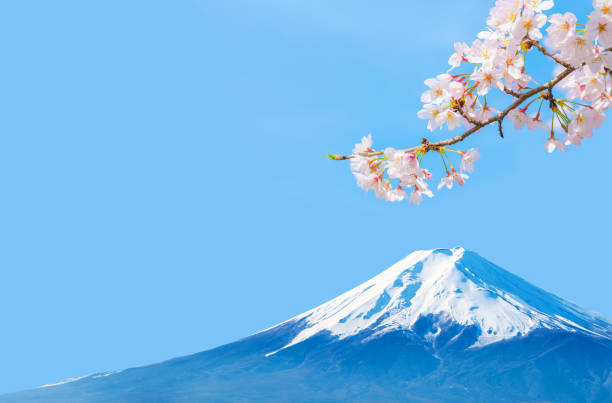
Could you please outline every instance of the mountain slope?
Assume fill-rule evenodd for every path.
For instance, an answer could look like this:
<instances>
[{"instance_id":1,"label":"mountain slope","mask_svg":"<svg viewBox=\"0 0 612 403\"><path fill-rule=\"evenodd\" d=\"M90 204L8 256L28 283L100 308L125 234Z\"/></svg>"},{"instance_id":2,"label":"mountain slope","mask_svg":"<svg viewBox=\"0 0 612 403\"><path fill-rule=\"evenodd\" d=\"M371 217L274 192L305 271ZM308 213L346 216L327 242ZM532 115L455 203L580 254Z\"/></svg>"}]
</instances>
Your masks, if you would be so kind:
<instances>
[{"instance_id":1,"label":"mountain slope","mask_svg":"<svg viewBox=\"0 0 612 403\"><path fill-rule=\"evenodd\" d=\"M59 385L1 396L0 402L65 402L292 401L416 401L420 402L459 401L556 401L561 402L612 401L612 325L606 319L535 287L471 252L458 248L450 250L421 251L415 252L367 282L312 310L250 337L209 351L145 367L87 377Z\"/></svg>"},{"instance_id":2,"label":"mountain slope","mask_svg":"<svg viewBox=\"0 0 612 403\"><path fill-rule=\"evenodd\" d=\"M612 326L604 319L573 304L563 300L534 286L471 252L457 248L450 250L418 251L413 253L372 279L326 303L293 319L298 320L304 318L308 325L288 346L296 344L321 331L327 331L341 338L356 334L366 329L376 329L378 333L399 329L410 329L420 325L420 321L429 316L437 317L438 328L444 328L444 323L456 323L463 326L475 325L480 333L473 346L482 346L505 339L526 334L537 328L577 331L604 337L612 336Z\"/></svg>"}]
</instances>

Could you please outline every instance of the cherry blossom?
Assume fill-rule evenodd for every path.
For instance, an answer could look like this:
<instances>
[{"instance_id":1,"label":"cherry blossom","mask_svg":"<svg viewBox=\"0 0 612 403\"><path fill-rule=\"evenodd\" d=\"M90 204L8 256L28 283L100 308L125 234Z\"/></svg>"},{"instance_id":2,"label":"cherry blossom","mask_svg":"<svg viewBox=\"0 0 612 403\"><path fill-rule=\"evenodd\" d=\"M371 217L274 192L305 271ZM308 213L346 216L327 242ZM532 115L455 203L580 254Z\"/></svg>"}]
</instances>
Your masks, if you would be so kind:
<instances>
[{"instance_id":1,"label":"cherry blossom","mask_svg":"<svg viewBox=\"0 0 612 403\"><path fill-rule=\"evenodd\" d=\"M418 117L422 119L427 119L428 123L427 127L430 131L434 131L436 128L440 127L443 123L440 117L444 112L442 107L440 105L430 104L425 104L422 110L417 113Z\"/></svg>"},{"instance_id":2,"label":"cherry blossom","mask_svg":"<svg viewBox=\"0 0 612 403\"><path fill-rule=\"evenodd\" d=\"M447 188L452 190L454 182L456 182L461 186L465 185L465 181L469 178L466 174L456 172L453 168L452 173L447 171L447 176L443 177L438 185L437 189L440 190L444 187L448 187Z\"/></svg>"},{"instance_id":3,"label":"cherry blossom","mask_svg":"<svg viewBox=\"0 0 612 403\"><path fill-rule=\"evenodd\" d=\"M566 151L566 147L565 146L561 141L554 137L550 137L545 143L544 148L545 146L545 150L549 153L551 153L556 149L558 149L562 151Z\"/></svg>"},{"instance_id":4,"label":"cherry blossom","mask_svg":"<svg viewBox=\"0 0 612 403\"><path fill-rule=\"evenodd\" d=\"M462 120L462 119L461 115L449 109L439 116L440 120L447 124L448 129L451 130L455 129L457 127L461 126Z\"/></svg>"},{"instance_id":5,"label":"cherry blossom","mask_svg":"<svg viewBox=\"0 0 612 403\"><path fill-rule=\"evenodd\" d=\"M458 173L453 167L452 172L452 176L455 181L461 186L464 186L466 182L466 180L470 177L467 175L462 173Z\"/></svg>"},{"instance_id":6,"label":"cherry blossom","mask_svg":"<svg viewBox=\"0 0 612 403\"><path fill-rule=\"evenodd\" d=\"M525 10L522 16L518 18L518 19L514 26L513 35L516 38L520 38L527 36L533 40L540 40L542 37L540 30L547 22L547 16L543 14L538 14L533 11Z\"/></svg>"},{"instance_id":7,"label":"cherry blossom","mask_svg":"<svg viewBox=\"0 0 612 403\"><path fill-rule=\"evenodd\" d=\"M596 13L600 13L607 16L612 18L612 0L594 0L593 2L593 6L594 8Z\"/></svg>"},{"instance_id":8,"label":"cherry blossom","mask_svg":"<svg viewBox=\"0 0 612 403\"><path fill-rule=\"evenodd\" d=\"M600 45L607 47L612 45L612 17L597 11L591 15L589 20L586 25L587 32L586 37L592 41L598 41Z\"/></svg>"},{"instance_id":9,"label":"cherry blossom","mask_svg":"<svg viewBox=\"0 0 612 403\"><path fill-rule=\"evenodd\" d=\"M524 110L520 109L516 109L512 111L508 114L508 118L512 121L516 130L520 130L526 126L532 118L527 115Z\"/></svg>"},{"instance_id":10,"label":"cherry blossom","mask_svg":"<svg viewBox=\"0 0 612 403\"><path fill-rule=\"evenodd\" d=\"M409 198L410 203L417 205L421 203L422 199L422 195L424 195L431 198L434 196L432 192L428 189L426 185L423 186L425 187L419 187L419 185L416 185Z\"/></svg>"},{"instance_id":11,"label":"cherry blossom","mask_svg":"<svg viewBox=\"0 0 612 403\"><path fill-rule=\"evenodd\" d=\"M523 73L522 69L524 66L524 57L523 55L512 50L507 50L504 52L500 52L498 55L498 60L497 64L503 67L505 74L511 78L517 80L521 79Z\"/></svg>"},{"instance_id":12,"label":"cherry blossom","mask_svg":"<svg viewBox=\"0 0 612 403\"><path fill-rule=\"evenodd\" d=\"M554 14L549 17L550 26L546 30L548 34L547 41L546 40L547 45L556 50L560 49L567 40L568 39L575 34L577 19L573 13L567 12L564 14Z\"/></svg>"},{"instance_id":13,"label":"cherry blossom","mask_svg":"<svg viewBox=\"0 0 612 403\"><path fill-rule=\"evenodd\" d=\"M372 152L371 148L373 144L373 141L370 133L369 135L363 137L360 143L357 143L353 149L353 154L358 154Z\"/></svg>"},{"instance_id":14,"label":"cherry blossom","mask_svg":"<svg viewBox=\"0 0 612 403\"><path fill-rule=\"evenodd\" d=\"M566 91L569 98L572 99L582 98L583 90L584 88L583 83L585 78L585 74L583 70L577 70L571 74L564 80L560 83L559 87Z\"/></svg>"},{"instance_id":15,"label":"cherry blossom","mask_svg":"<svg viewBox=\"0 0 612 403\"><path fill-rule=\"evenodd\" d=\"M601 125L605 119L605 115L603 113L591 108L582 107L576 111L574 119L568 127L571 132L573 127L575 131L583 133L588 133L592 135L594 129L597 129L601 127Z\"/></svg>"},{"instance_id":16,"label":"cherry blossom","mask_svg":"<svg viewBox=\"0 0 612 403\"><path fill-rule=\"evenodd\" d=\"M473 42L472 47L468 51L466 55L469 63L487 65L491 65L497 54L498 50L498 45L497 41L485 40L484 42L478 39Z\"/></svg>"},{"instance_id":17,"label":"cherry blossom","mask_svg":"<svg viewBox=\"0 0 612 403\"><path fill-rule=\"evenodd\" d=\"M490 118L499 113L500 112L496 109L488 106L484 106L477 110L475 109L467 112L469 116L470 116L477 121L485 121ZM470 122L465 121L468 123L468 126L471 126Z\"/></svg>"},{"instance_id":18,"label":"cherry blossom","mask_svg":"<svg viewBox=\"0 0 612 403\"><path fill-rule=\"evenodd\" d=\"M448 189L452 189L454 180L453 176L449 173L448 172L447 176L443 177L440 182L437 188L437 190L441 190L443 187L447 187Z\"/></svg>"},{"instance_id":19,"label":"cherry blossom","mask_svg":"<svg viewBox=\"0 0 612 403\"><path fill-rule=\"evenodd\" d=\"M487 17L487 29L481 31L470 45L464 42L454 42L454 51L448 59L450 70L424 81L426 88L421 97L422 109L417 112L418 118L426 120L429 131L445 127L450 130L465 126L464 133L434 143L423 137L419 144L405 149L386 148L383 152L374 149L371 135L364 137L354 147L351 156L329 155L332 160L350 160L350 167L358 186L384 200L392 202L406 200L413 204L420 204L424 197L434 197L428 183L434 175L422 166L432 154L439 154L443 171L436 189L453 188L455 184L464 186L480 155L476 148L456 149L455 145L495 123L500 136L504 138L505 122L510 121L515 131L543 129L547 135L544 145L545 152L566 151L568 145L580 146L585 138L591 138L605 120L605 111L612 107L612 0L593 0L593 12L580 23L578 17L572 12L544 14L554 6L552 0L496 0ZM542 83L532 77L530 52L538 52L556 63L553 78ZM502 98L489 96L497 90L509 99L505 107L490 104L493 99L495 104ZM459 158L459 173L453 166Z\"/></svg>"},{"instance_id":20,"label":"cherry blossom","mask_svg":"<svg viewBox=\"0 0 612 403\"><path fill-rule=\"evenodd\" d=\"M599 72L605 68L612 69L612 52L608 51L605 49L602 50L599 46L595 46L595 51L594 56L586 61L586 65L593 71Z\"/></svg>"},{"instance_id":21,"label":"cherry blossom","mask_svg":"<svg viewBox=\"0 0 612 403\"><path fill-rule=\"evenodd\" d=\"M425 84L432 89L423 93L421 97L421 101L424 102L438 104L442 103L444 100L448 99L449 95L450 86L452 77L448 74L442 74L433 79L434 78L425 80Z\"/></svg>"},{"instance_id":22,"label":"cherry blossom","mask_svg":"<svg viewBox=\"0 0 612 403\"><path fill-rule=\"evenodd\" d=\"M451 67L451 69L459 67L466 58L466 56L470 48L466 43L461 42L461 43L458 42L454 44L455 52L453 55L451 55L448 62Z\"/></svg>"},{"instance_id":23,"label":"cherry blossom","mask_svg":"<svg viewBox=\"0 0 612 403\"><path fill-rule=\"evenodd\" d=\"M396 187L398 188L393 188L389 190L386 191L385 196L386 200L392 202L402 201L403 200L407 198L408 196L401 186Z\"/></svg>"},{"instance_id":24,"label":"cherry blossom","mask_svg":"<svg viewBox=\"0 0 612 403\"><path fill-rule=\"evenodd\" d=\"M474 148L472 148L465 152L461 153L462 156L460 168L461 168L461 171L470 172L470 173L474 172L474 163L480 159L480 155L478 151Z\"/></svg>"},{"instance_id":25,"label":"cherry blossom","mask_svg":"<svg viewBox=\"0 0 612 403\"><path fill-rule=\"evenodd\" d=\"M608 90L605 90L600 93L596 100L595 99L592 105L595 110L603 111L609 109L612 105L612 91Z\"/></svg>"},{"instance_id":26,"label":"cherry blossom","mask_svg":"<svg viewBox=\"0 0 612 403\"><path fill-rule=\"evenodd\" d=\"M371 190L375 190L380 184L381 178L377 175L372 173L368 174L364 174L360 172L352 172L357 181L358 186L367 191Z\"/></svg>"},{"instance_id":27,"label":"cherry blossom","mask_svg":"<svg viewBox=\"0 0 612 403\"><path fill-rule=\"evenodd\" d=\"M550 9L554 6L554 2L550 0L528 0L526 1L525 2L525 6L532 9L533 11L538 12L542 12Z\"/></svg>"},{"instance_id":28,"label":"cherry blossom","mask_svg":"<svg viewBox=\"0 0 612 403\"><path fill-rule=\"evenodd\" d=\"M471 75L471 79L479 83L478 88L478 95L486 95L490 90L492 86L498 89L503 91L504 85L502 81L503 75L501 71L487 66L483 66L482 68L478 69Z\"/></svg>"},{"instance_id":29,"label":"cherry blossom","mask_svg":"<svg viewBox=\"0 0 612 403\"><path fill-rule=\"evenodd\" d=\"M578 127L574 126L567 134L564 139L564 144L567 145L573 144L571 145L580 146L582 143L582 139L592 137L592 132L583 131Z\"/></svg>"},{"instance_id":30,"label":"cherry blossom","mask_svg":"<svg viewBox=\"0 0 612 403\"><path fill-rule=\"evenodd\" d=\"M573 33L562 45L561 50L561 58L566 62L576 67L580 67L586 60L595 55L595 46L587 37Z\"/></svg>"}]
</instances>

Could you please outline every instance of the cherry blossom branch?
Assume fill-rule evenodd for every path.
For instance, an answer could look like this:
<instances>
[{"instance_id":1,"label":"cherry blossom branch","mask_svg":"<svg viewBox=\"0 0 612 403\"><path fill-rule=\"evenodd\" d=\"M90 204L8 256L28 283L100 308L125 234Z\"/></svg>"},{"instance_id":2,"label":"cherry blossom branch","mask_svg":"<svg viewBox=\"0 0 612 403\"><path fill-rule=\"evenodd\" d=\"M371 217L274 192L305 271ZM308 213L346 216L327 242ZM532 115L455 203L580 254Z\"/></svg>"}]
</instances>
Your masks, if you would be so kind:
<instances>
[{"instance_id":1,"label":"cherry blossom branch","mask_svg":"<svg viewBox=\"0 0 612 403\"><path fill-rule=\"evenodd\" d=\"M521 94L510 89L506 87L504 87L504 92L510 95L511 95L516 98L520 97Z\"/></svg>"},{"instance_id":2,"label":"cherry blossom branch","mask_svg":"<svg viewBox=\"0 0 612 403\"><path fill-rule=\"evenodd\" d=\"M516 109L528 99L535 95L545 91L551 91L560 82L574 72L577 68L567 64L566 69L557 76L548 82L527 92L520 94L517 93L516 100L502 112L495 116L485 121L481 122L475 120L468 116L460 107L456 106L456 111L474 126L462 134L439 142L422 144L421 145L402 150L407 153L413 152L419 150L426 152L431 151L436 151L445 146L453 145L463 141L467 138L481 129L495 122L499 122L499 128L500 136L504 138L502 126L502 121L512 110ZM354 155L330 155L329 157L334 160L345 160L354 158ZM359 153L358 156L369 157L383 155L383 151L368 153ZM553 55L546 51L546 55L557 61ZM603 50L607 52L612 51L612 47ZM540 48L539 43L536 47Z\"/></svg>"},{"instance_id":3,"label":"cherry blossom branch","mask_svg":"<svg viewBox=\"0 0 612 403\"><path fill-rule=\"evenodd\" d=\"M470 47L464 43L455 43L455 52L449 59L450 71L424 81L428 88L422 95L423 108L417 113L418 117L428 121L427 127L431 131L446 125L450 131L465 124L467 130L459 135L435 143L423 138L419 145L401 150L389 148L379 152L371 148L373 143L370 135L362 138L361 143L356 144L351 155L328 155L332 160L350 160L351 170L361 188L374 191L377 197L390 201L408 200L418 205L423 195L434 197L426 182L433 175L420 166L424 156L430 152L437 152L441 157L446 174L438 185L438 191L443 187L452 188L454 183L463 186L468 177L464 172L472 172L479 155L476 149L462 151L451 147L496 122L500 137L504 138L503 122L507 118L513 122L515 129L546 129L548 137L544 145L546 151L565 150L567 144L580 145L583 139L593 137L593 129L598 129L605 118L604 111L612 106L612 53L612 0L597 0L593 2L595 9L584 28L577 29L577 19L572 13L545 15L544 12L553 6L553 0L535 1L496 1L487 20L488 30L480 32ZM533 78L525 72L525 55L533 48L565 68L551 80L534 88L528 88ZM488 106L487 96L494 88L513 97L512 102L501 112ZM542 29L549 21L547 44L553 52L541 45ZM567 92L568 99L554 98L553 89L558 85ZM474 72L451 74L452 70L466 63ZM460 171L455 170L450 157L457 154L461 156ZM548 125L543 122L542 114L549 110L553 121ZM561 142L554 133L562 128L565 136ZM526 114L531 106L538 112Z\"/></svg>"},{"instance_id":4,"label":"cherry blossom branch","mask_svg":"<svg viewBox=\"0 0 612 403\"><path fill-rule=\"evenodd\" d=\"M528 99L535 95L551 89L577 69L574 67L570 66L556 77L548 82L536 88L524 93L520 94L514 102L503 111L497 115L481 122L475 120L470 117L459 107L456 108L457 112L474 126L462 134L439 142L422 144L421 145L402 150L407 153L413 152L419 150L426 152L431 151L436 151L445 146L449 146L463 141L467 138L481 129L495 122L499 122L499 128L501 136L503 139L502 121L512 110L516 109ZM355 155L329 155L330 159L337 160L346 160L355 158ZM383 155L382 151L367 153L358 153L357 156L368 157ZM612 50L612 48L606 50Z\"/></svg>"},{"instance_id":5,"label":"cherry blossom branch","mask_svg":"<svg viewBox=\"0 0 612 403\"><path fill-rule=\"evenodd\" d=\"M552 88L577 69L571 66L548 82L538 87L520 95L514 102L503 111L497 115L483 122L477 122L473 127L462 134L446 140L430 144L426 150L436 150L441 147L452 145L460 142L464 140L481 129L491 124L499 121L500 123L512 110L516 109L528 99L535 95ZM406 152L414 151L423 146L409 148Z\"/></svg>"}]
</instances>

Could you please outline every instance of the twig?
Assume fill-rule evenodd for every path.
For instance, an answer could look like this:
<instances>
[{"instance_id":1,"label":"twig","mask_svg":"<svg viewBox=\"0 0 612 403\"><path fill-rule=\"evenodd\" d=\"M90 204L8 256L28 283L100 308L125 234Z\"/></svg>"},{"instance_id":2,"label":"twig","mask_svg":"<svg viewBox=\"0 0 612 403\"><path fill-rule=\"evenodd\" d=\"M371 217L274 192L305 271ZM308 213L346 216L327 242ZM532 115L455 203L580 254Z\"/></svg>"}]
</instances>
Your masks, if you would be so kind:
<instances>
[{"instance_id":1,"label":"twig","mask_svg":"<svg viewBox=\"0 0 612 403\"><path fill-rule=\"evenodd\" d=\"M516 98L520 97L521 94L514 91L506 87L504 87L504 92L515 97Z\"/></svg>"},{"instance_id":2,"label":"twig","mask_svg":"<svg viewBox=\"0 0 612 403\"><path fill-rule=\"evenodd\" d=\"M471 117L463 110L461 105L458 104L454 106L454 110L457 112L465 119L470 123L475 126L478 126L482 124L482 122L474 119Z\"/></svg>"}]
</instances>

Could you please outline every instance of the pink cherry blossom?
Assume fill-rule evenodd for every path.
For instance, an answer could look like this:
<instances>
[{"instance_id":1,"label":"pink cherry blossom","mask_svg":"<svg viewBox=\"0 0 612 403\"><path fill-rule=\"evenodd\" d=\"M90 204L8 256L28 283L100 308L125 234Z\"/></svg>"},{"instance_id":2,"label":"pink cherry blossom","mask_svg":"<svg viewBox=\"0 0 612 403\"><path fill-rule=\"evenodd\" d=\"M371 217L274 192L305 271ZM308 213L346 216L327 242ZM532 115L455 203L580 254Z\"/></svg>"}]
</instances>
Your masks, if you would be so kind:
<instances>
[{"instance_id":1,"label":"pink cherry blossom","mask_svg":"<svg viewBox=\"0 0 612 403\"><path fill-rule=\"evenodd\" d=\"M474 172L474 163L480 159L480 155L477 149L473 148L461 154L462 158L460 167L462 171L471 173Z\"/></svg>"},{"instance_id":2,"label":"pink cherry blossom","mask_svg":"<svg viewBox=\"0 0 612 403\"><path fill-rule=\"evenodd\" d=\"M451 55L448 62L451 67L451 69L459 67L465 59L468 52L470 48L466 43L462 42L458 42L454 43L455 53Z\"/></svg>"},{"instance_id":3,"label":"pink cherry blossom","mask_svg":"<svg viewBox=\"0 0 612 403\"><path fill-rule=\"evenodd\" d=\"M419 133L412 136L419 141L403 151L388 147L382 152L375 152L370 134L355 145L351 156L330 155L335 160L350 159L350 167L358 186L375 194L378 198L392 202L406 200L413 204L420 204L424 196L434 197L427 183L433 175L420 165L429 153L440 153L445 174L441 176L437 189L452 189L455 184L464 185L480 156L475 147L462 152L453 146L491 124L499 124L500 135L507 126L504 122L510 121L516 130L527 129L532 130L543 129L548 133L543 147L549 154L557 150L565 151L567 145L579 145L601 127L605 117L604 111L612 107L612 51L607 51L612 45L612 0L592 0L594 9L588 18L581 21L572 12L544 14L554 6L552 0L496 0L487 17L487 28L479 33L469 47L465 42L454 42L454 52L447 61L451 70L458 69L456 73L444 73L425 80L426 89L421 96L422 109L417 112L418 117L427 121L427 127L431 132L438 128L452 130L465 125L466 132L444 140L421 138ZM554 79L539 83L531 77L532 53L539 53L555 62ZM457 153L461 156L458 173L452 166L457 163ZM507 106L499 107L503 99L508 100ZM555 135L563 131L565 135L562 140ZM504 96L490 96L496 92Z\"/></svg>"},{"instance_id":4,"label":"pink cherry blossom","mask_svg":"<svg viewBox=\"0 0 612 403\"><path fill-rule=\"evenodd\" d=\"M549 17L550 26L547 29L548 36L546 42L547 45L556 50L560 49L570 37L575 35L577 19L573 13L568 12L564 14L554 14Z\"/></svg>"},{"instance_id":5,"label":"pink cherry blossom","mask_svg":"<svg viewBox=\"0 0 612 403\"><path fill-rule=\"evenodd\" d=\"M593 0L593 6L596 12L600 13L609 17L612 17L612 0Z\"/></svg>"},{"instance_id":6,"label":"pink cherry blossom","mask_svg":"<svg viewBox=\"0 0 612 403\"><path fill-rule=\"evenodd\" d=\"M595 56L595 45L584 36L576 34L573 34L564 42L561 51L561 58L566 62L576 67L580 67L583 63L594 56Z\"/></svg>"},{"instance_id":7,"label":"pink cherry blossom","mask_svg":"<svg viewBox=\"0 0 612 403\"><path fill-rule=\"evenodd\" d=\"M551 137L546 141L544 146L546 151L551 154L555 149L558 149L562 151L566 151L566 147L565 146L561 141L554 137Z\"/></svg>"},{"instance_id":8,"label":"pink cherry blossom","mask_svg":"<svg viewBox=\"0 0 612 403\"><path fill-rule=\"evenodd\" d=\"M517 21L514 26L513 36L520 38L527 36L533 40L538 40L542 39L542 35L540 29L546 24L547 20L547 16L543 14L534 13L533 11L526 10L520 18Z\"/></svg>"},{"instance_id":9,"label":"pink cherry blossom","mask_svg":"<svg viewBox=\"0 0 612 403\"><path fill-rule=\"evenodd\" d=\"M439 115L443 114L444 110L440 105L430 104L425 104L422 110L421 110L416 114L419 118L428 120L427 128L431 131L435 131L434 130L442 125L444 121L440 121Z\"/></svg>"},{"instance_id":10,"label":"pink cherry blossom","mask_svg":"<svg viewBox=\"0 0 612 403\"><path fill-rule=\"evenodd\" d=\"M596 11L591 14L590 18L586 25L587 32L586 37L592 41L598 41L601 46L608 47L612 45L612 17L599 11Z\"/></svg>"},{"instance_id":11,"label":"pink cherry blossom","mask_svg":"<svg viewBox=\"0 0 612 403\"><path fill-rule=\"evenodd\" d=\"M453 179L461 186L465 185L466 181L469 177L468 175L461 173L456 172L455 169L452 169L453 174L452 175Z\"/></svg>"},{"instance_id":12,"label":"pink cherry blossom","mask_svg":"<svg viewBox=\"0 0 612 403\"><path fill-rule=\"evenodd\" d=\"M502 80L503 76L503 72L499 70L495 69L491 67L484 66L479 69L476 69L474 73L471 75L471 79L479 83L478 86L478 95L485 95L489 92L491 87L494 87L498 89L503 91L504 87Z\"/></svg>"},{"instance_id":13,"label":"pink cherry blossom","mask_svg":"<svg viewBox=\"0 0 612 403\"><path fill-rule=\"evenodd\" d=\"M373 144L373 141L370 133L369 135L363 137L360 143L358 143L354 146L353 150L353 154L358 154L372 152L371 148Z\"/></svg>"}]
</instances>

